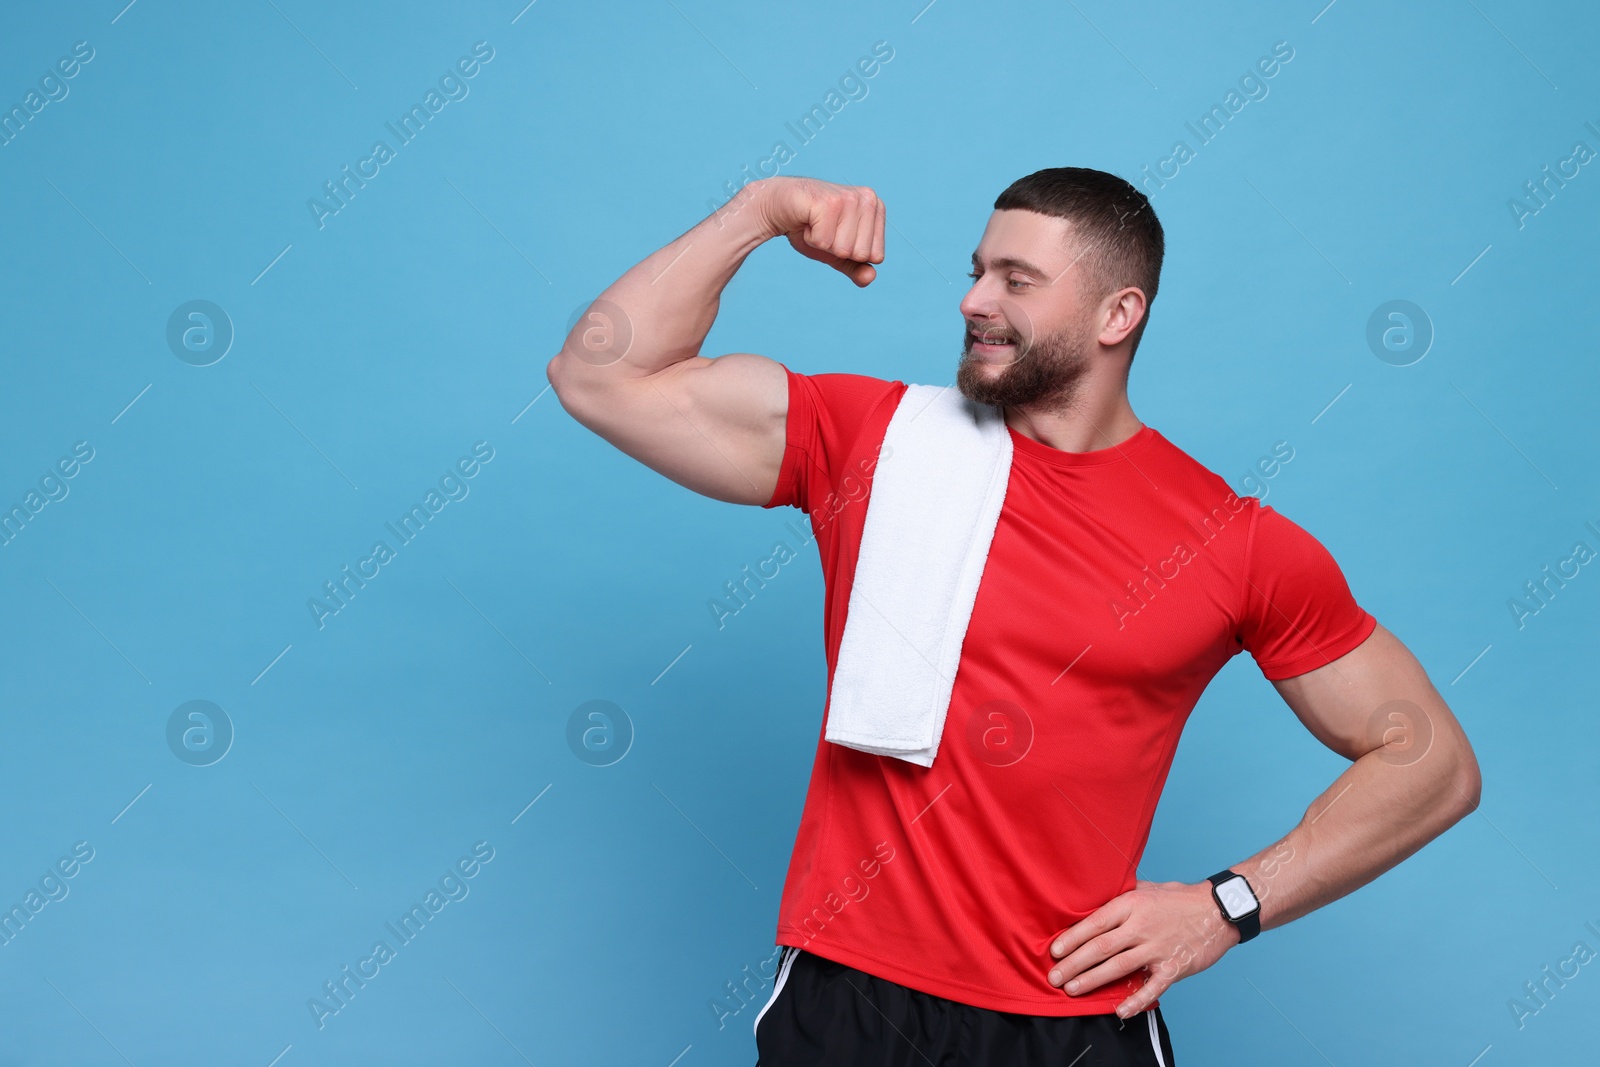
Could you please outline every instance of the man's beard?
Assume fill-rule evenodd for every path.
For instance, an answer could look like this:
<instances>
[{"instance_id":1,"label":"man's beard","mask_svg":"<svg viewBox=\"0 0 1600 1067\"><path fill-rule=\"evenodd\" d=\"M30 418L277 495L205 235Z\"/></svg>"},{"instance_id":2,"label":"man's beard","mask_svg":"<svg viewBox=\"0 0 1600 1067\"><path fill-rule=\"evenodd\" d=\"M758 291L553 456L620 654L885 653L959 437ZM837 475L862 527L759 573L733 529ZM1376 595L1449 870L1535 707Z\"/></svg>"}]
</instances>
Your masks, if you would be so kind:
<instances>
[{"instance_id":1,"label":"man's beard","mask_svg":"<svg viewBox=\"0 0 1600 1067\"><path fill-rule=\"evenodd\" d=\"M1010 332L1004 335L1017 342L1011 350L1012 362L988 365L972 352L973 338L965 332L961 359L957 369L956 385L963 395L974 401L1004 407L1034 406L1049 411L1061 411L1072 405L1089 365L1091 339L1087 330L1070 325L1047 337L1035 337L1030 343Z\"/></svg>"}]
</instances>

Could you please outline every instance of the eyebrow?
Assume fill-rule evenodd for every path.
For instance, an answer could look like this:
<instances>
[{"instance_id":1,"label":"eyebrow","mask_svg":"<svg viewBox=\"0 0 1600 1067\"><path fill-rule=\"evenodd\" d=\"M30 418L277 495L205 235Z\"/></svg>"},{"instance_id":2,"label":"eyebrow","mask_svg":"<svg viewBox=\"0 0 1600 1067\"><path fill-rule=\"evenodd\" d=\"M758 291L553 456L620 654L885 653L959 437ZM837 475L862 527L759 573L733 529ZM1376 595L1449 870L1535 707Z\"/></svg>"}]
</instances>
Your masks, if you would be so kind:
<instances>
[{"instance_id":1,"label":"eyebrow","mask_svg":"<svg viewBox=\"0 0 1600 1067\"><path fill-rule=\"evenodd\" d=\"M1027 261L1016 257L997 257L990 261L993 267L999 269L1016 269L1043 278L1050 277L1049 273ZM971 255L972 266L981 266L979 254L975 250Z\"/></svg>"}]
</instances>

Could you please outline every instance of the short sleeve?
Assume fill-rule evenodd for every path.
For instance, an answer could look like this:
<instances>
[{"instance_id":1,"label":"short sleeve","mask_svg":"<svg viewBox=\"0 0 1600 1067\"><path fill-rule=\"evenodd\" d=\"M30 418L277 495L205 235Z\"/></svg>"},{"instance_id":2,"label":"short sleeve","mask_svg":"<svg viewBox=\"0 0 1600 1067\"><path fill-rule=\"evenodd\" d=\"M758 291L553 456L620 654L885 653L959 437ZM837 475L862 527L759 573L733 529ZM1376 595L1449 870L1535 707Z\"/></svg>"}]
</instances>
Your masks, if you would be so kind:
<instances>
[{"instance_id":1,"label":"short sleeve","mask_svg":"<svg viewBox=\"0 0 1600 1067\"><path fill-rule=\"evenodd\" d=\"M788 386L785 450L774 492L764 507L794 506L809 514L851 471L851 456L870 426L876 425L879 438L887 426L886 402L891 414L893 403L904 389L904 383L857 374L835 373L808 375L791 371L785 364Z\"/></svg>"},{"instance_id":2,"label":"short sleeve","mask_svg":"<svg viewBox=\"0 0 1600 1067\"><path fill-rule=\"evenodd\" d=\"M1360 645L1376 629L1376 619L1357 604L1335 559L1315 537L1268 506L1257 506L1246 552L1239 641L1253 656L1265 677L1276 682L1327 665Z\"/></svg>"}]
</instances>

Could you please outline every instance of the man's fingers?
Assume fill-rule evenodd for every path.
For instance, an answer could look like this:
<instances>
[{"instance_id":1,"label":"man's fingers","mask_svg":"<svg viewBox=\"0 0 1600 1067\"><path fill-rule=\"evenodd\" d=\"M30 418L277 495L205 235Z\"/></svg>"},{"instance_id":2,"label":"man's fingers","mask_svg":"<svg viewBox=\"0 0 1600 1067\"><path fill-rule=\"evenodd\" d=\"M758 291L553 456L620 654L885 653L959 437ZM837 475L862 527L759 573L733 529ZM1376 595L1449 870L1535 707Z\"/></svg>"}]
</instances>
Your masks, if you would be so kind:
<instances>
[{"instance_id":1,"label":"man's fingers","mask_svg":"<svg viewBox=\"0 0 1600 1067\"><path fill-rule=\"evenodd\" d=\"M837 203L837 221L830 241L823 245L824 249L841 259L859 263L865 262L866 257L860 250L864 211L859 199L855 197L845 197Z\"/></svg>"},{"instance_id":2,"label":"man's fingers","mask_svg":"<svg viewBox=\"0 0 1600 1067\"><path fill-rule=\"evenodd\" d=\"M1151 973L1141 987L1114 1009L1121 1018L1128 1018L1146 1009L1175 984L1176 978Z\"/></svg>"},{"instance_id":3,"label":"man's fingers","mask_svg":"<svg viewBox=\"0 0 1600 1067\"><path fill-rule=\"evenodd\" d=\"M773 194L766 198L771 219L778 232L784 233L798 252L843 272L859 286L868 285L877 275L871 264L883 261L885 212L881 201L869 187L840 185L811 179L782 177L762 180L772 183Z\"/></svg>"},{"instance_id":4,"label":"man's fingers","mask_svg":"<svg viewBox=\"0 0 1600 1067\"><path fill-rule=\"evenodd\" d=\"M1122 927L1118 927L1090 939L1070 954L1052 966L1047 979L1054 985L1061 985L1080 976L1094 966L1112 958L1135 945L1138 939Z\"/></svg>"},{"instance_id":5,"label":"man's fingers","mask_svg":"<svg viewBox=\"0 0 1600 1067\"><path fill-rule=\"evenodd\" d=\"M879 200L868 191L864 191L863 200L853 207L854 239L847 253L841 253L857 264L849 273L858 286L866 286L876 275L876 270L871 266L873 249L877 236ZM876 260L881 262L881 256Z\"/></svg>"},{"instance_id":6,"label":"man's fingers","mask_svg":"<svg viewBox=\"0 0 1600 1067\"><path fill-rule=\"evenodd\" d=\"M826 248L813 244L811 240L800 233L787 235L791 245L803 256L848 272L845 262Z\"/></svg>"},{"instance_id":7,"label":"man's fingers","mask_svg":"<svg viewBox=\"0 0 1600 1067\"><path fill-rule=\"evenodd\" d=\"M864 188L860 193L860 198L855 206L854 217L855 224L854 241L849 258L865 263L871 261L878 221L877 198Z\"/></svg>"},{"instance_id":8,"label":"man's fingers","mask_svg":"<svg viewBox=\"0 0 1600 1067\"><path fill-rule=\"evenodd\" d=\"M1095 967L1074 978L1070 979L1061 987L1071 995L1083 995L1111 982L1138 971L1144 967L1142 956L1133 950L1121 952Z\"/></svg>"},{"instance_id":9,"label":"man's fingers","mask_svg":"<svg viewBox=\"0 0 1600 1067\"><path fill-rule=\"evenodd\" d=\"M837 219L831 216L817 219L797 234L790 235L792 239L797 238L801 245L820 254L830 254L834 232L837 226ZM812 258L820 258L819 255Z\"/></svg>"},{"instance_id":10,"label":"man's fingers","mask_svg":"<svg viewBox=\"0 0 1600 1067\"><path fill-rule=\"evenodd\" d=\"M870 283L879 274L871 265L883 261L883 229L886 219L882 201L868 186L842 186L806 178L772 178L774 194L767 198L773 223L801 255L832 267L858 285Z\"/></svg>"},{"instance_id":11,"label":"man's fingers","mask_svg":"<svg viewBox=\"0 0 1600 1067\"><path fill-rule=\"evenodd\" d=\"M792 246L803 255L807 257L830 266L851 278L859 286L866 286L875 276L875 271L870 265L839 256L830 251L815 246L800 234L790 234L788 238Z\"/></svg>"},{"instance_id":12,"label":"man's fingers","mask_svg":"<svg viewBox=\"0 0 1600 1067\"><path fill-rule=\"evenodd\" d=\"M1116 1013L1123 1018L1128 1018L1146 1009L1170 987L1171 982L1153 977L1138 991L1117 1006Z\"/></svg>"},{"instance_id":13,"label":"man's fingers","mask_svg":"<svg viewBox=\"0 0 1600 1067\"><path fill-rule=\"evenodd\" d=\"M1060 958L1073 951L1085 942L1124 921L1131 912L1131 906L1123 895L1113 899L1069 928L1056 938L1051 947L1051 954Z\"/></svg>"},{"instance_id":14,"label":"man's fingers","mask_svg":"<svg viewBox=\"0 0 1600 1067\"><path fill-rule=\"evenodd\" d=\"M854 227L850 217L849 204L841 198L832 197L817 201L813 207L812 218L804 233L804 240L817 250L843 258L841 251L847 252L854 238Z\"/></svg>"},{"instance_id":15,"label":"man's fingers","mask_svg":"<svg viewBox=\"0 0 1600 1067\"><path fill-rule=\"evenodd\" d=\"M862 262L881 263L884 259L885 205L870 189L862 188L864 205L861 210L853 256Z\"/></svg>"},{"instance_id":16,"label":"man's fingers","mask_svg":"<svg viewBox=\"0 0 1600 1067\"><path fill-rule=\"evenodd\" d=\"M885 255L886 206L882 199L877 198L875 231L871 259L873 263L883 262Z\"/></svg>"}]
</instances>

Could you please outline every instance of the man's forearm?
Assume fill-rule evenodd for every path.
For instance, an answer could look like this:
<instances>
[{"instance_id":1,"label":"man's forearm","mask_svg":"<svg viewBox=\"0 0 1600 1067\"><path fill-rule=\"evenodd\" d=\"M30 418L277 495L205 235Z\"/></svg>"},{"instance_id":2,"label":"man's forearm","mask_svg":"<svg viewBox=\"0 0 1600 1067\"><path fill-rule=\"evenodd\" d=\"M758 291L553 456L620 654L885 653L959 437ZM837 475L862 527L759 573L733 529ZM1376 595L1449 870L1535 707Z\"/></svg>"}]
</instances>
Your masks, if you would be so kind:
<instances>
[{"instance_id":1,"label":"man's forearm","mask_svg":"<svg viewBox=\"0 0 1600 1067\"><path fill-rule=\"evenodd\" d=\"M1261 903L1261 928L1279 927L1360 887L1422 847L1475 807L1479 787L1475 760L1459 730L1435 734L1426 759L1396 764L1391 750L1380 747L1359 756L1310 807L1299 824L1283 838L1230 869L1246 876ZM1087 993L1140 967L1148 972L1148 980L1116 1008L1122 1018L1147 1007L1178 979L1209 967L1239 940L1238 929L1221 916L1208 883L1140 881L1134 890L1123 893L1061 933L1049 947L1054 962L1047 979L1073 996Z\"/></svg>"},{"instance_id":2,"label":"man's forearm","mask_svg":"<svg viewBox=\"0 0 1600 1067\"><path fill-rule=\"evenodd\" d=\"M563 378L572 384L589 385L645 376L697 355L716 317L722 291L750 253L775 234L760 208L760 183L750 183L717 212L631 268L598 296L570 333L557 360L564 363ZM626 331L627 340L621 358L604 358L604 348L593 340L603 334L608 340Z\"/></svg>"},{"instance_id":3,"label":"man's forearm","mask_svg":"<svg viewBox=\"0 0 1600 1067\"><path fill-rule=\"evenodd\" d=\"M1464 787L1468 777L1461 762L1443 757L1398 765L1386 759L1383 747L1356 759L1311 805L1298 825L1280 840L1230 869L1245 875L1261 902L1260 921L1263 930L1283 925L1348 894L1404 860L1475 807Z\"/></svg>"}]
</instances>

